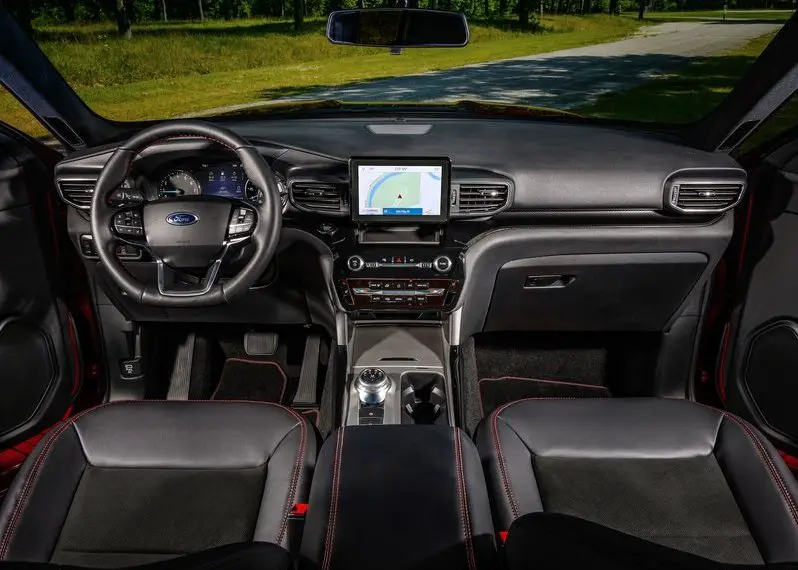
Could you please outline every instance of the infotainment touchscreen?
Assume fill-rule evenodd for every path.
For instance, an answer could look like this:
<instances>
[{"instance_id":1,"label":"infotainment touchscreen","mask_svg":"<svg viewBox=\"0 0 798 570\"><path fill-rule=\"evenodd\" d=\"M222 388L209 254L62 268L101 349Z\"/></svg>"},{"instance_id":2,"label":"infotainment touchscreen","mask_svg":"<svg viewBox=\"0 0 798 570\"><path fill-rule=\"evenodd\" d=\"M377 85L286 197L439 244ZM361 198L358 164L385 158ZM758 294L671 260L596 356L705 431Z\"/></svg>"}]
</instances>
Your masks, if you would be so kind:
<instances>
[{"instance_id":1,"label":"infotainment touchscreen","mask_svg":"<svg viewBox=\"0 0 798 570\"><path fill-rule=\"evenodd\" d=\"M353 159L351 160L352 216L355 221L390 223L421 222L442 222L448 217L450 163L448 159Z\"/></svg>"}]
</instances>

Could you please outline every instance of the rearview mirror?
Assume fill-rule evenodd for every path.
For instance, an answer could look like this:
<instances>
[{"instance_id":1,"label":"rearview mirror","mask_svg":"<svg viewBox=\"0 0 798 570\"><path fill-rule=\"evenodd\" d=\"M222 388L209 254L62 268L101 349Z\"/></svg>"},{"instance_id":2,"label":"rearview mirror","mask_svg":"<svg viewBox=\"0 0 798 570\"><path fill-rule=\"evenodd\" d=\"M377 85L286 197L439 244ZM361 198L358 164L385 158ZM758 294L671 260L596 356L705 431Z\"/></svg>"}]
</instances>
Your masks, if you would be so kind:
<instances>
[{"instance_id":1,"label":"rearview mirror","mask_svg":"<svg viewBox=\"0 0 798 570\"><path fill-rule=\"evenodd\" d=\"M464 47L469 41L469 31L465 15L461 13L433 10L396 8L398 9L368 9L337 11L330 14L328 21L327 36L332 43L337 44L377 47L408 48L417 47Z\"/></svg>"}]
</instances>

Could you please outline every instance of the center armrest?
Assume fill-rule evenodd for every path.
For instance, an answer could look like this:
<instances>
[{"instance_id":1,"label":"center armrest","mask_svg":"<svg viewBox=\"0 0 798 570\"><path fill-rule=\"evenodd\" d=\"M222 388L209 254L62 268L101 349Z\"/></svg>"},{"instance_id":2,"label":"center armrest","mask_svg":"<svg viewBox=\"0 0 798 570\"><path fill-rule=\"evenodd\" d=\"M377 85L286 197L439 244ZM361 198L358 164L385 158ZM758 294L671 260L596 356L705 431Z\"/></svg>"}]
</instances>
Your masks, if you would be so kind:
<instances>
[{"instance_id":1,"label":"center armrest","mask_svg":"<svg viewBox=\"0 0 798 570\"><path fill-rule=\"evenodd\" d=\"M496 567L496 549L487 491L479 456L473 444L460 429L433 425L348 426L335 432L323 446L316 464L301 549L302 567L308 569L397 569L445 568L471 570Z\"/></svg>"}]
</instances>

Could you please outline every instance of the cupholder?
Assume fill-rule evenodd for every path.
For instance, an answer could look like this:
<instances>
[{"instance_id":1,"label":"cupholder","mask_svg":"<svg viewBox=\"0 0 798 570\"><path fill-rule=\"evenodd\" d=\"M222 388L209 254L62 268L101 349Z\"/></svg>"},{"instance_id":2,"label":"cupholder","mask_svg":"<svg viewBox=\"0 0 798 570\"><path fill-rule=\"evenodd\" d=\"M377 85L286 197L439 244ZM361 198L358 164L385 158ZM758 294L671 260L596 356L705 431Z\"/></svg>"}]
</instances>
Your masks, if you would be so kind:
<instances>
[{"instance_id":1,"label":"cupholder","mask_svg":"<svg viewBox=\"0 0 798 570\"><path fill-rule=\"evenodd\" d=\"M402 395L402 404L405 415L415 424L426 424L445 423L446 417L446 407L445 380L443 374L430 371L406 371L401 375Z\"/></svg>"}]
</instances>

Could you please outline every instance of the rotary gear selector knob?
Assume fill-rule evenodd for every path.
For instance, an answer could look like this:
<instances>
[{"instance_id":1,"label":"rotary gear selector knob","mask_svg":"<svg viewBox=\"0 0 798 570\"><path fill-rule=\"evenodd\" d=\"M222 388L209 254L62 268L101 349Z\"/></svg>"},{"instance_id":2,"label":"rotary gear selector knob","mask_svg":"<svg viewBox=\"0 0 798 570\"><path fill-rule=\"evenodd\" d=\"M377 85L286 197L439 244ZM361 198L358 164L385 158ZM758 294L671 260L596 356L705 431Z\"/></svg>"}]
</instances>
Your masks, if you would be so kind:
<instances>
[{"instance_id":1,"label":"rotary gear selector knob","mask_svg":"<svg viewBox=\"0 0 798 570\"><path fill-rule=\"evenodd\" d=\"M384 371L378 368L367 368L362 371L355 382L355 387L358 392L359 398L362 404L371 405L379 404L383 402L391 385L391 381L387 376Z\"/></svg>"}]
</instances>

